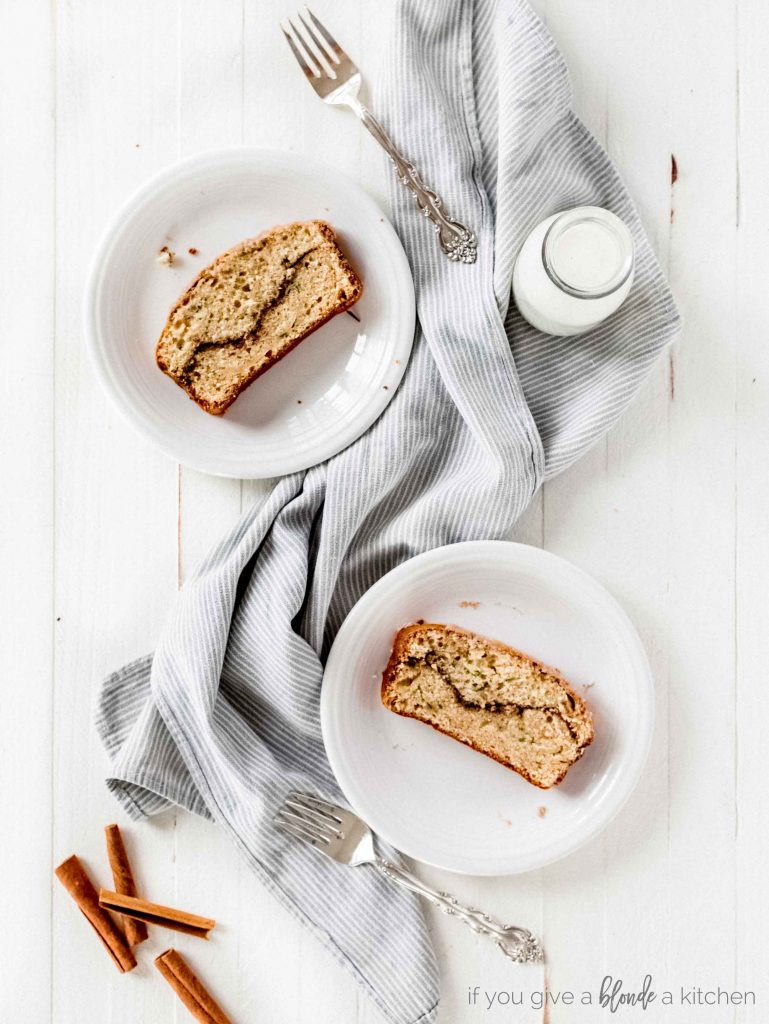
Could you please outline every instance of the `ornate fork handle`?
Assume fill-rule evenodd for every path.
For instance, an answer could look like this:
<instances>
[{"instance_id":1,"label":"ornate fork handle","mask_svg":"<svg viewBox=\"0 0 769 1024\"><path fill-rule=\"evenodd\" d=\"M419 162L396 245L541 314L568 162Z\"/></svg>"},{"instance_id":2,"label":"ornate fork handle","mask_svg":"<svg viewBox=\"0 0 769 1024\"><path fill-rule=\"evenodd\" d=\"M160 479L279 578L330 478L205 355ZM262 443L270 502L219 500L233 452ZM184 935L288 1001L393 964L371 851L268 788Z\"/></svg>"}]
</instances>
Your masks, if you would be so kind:
<instances>
[{"instance_id":1,"label":"ornate fork handle","mask_svg":"<svg viewBox=\"0 0 769 1024\"><path fill-rule=\"evenodd\" d=\"M475 262L477 257L477 242L474 234L470 229L445 214L442 201L438 194L424 183L415 167L400 152L373 114L356 99L351 101L350 105L370 133L385 150L393 162L398 178L412 193L419 209L434 225L442 249L451 261L469 264Z\"/></svg>"},{"instance_id":2,"label":"ornate fork handle","mask_svg":"<svg viewBox=\"0 0 769 1024\"><path fill-rule=\"evenodd\" d=\"M526 929L513 926L503 926L478 909L466 907L458 902L456 898L447 893L434 890L408 871L384 859L377 857L373 863L389 879L425 898L447 915L456 917L477 933L487 936L495 942L506 956L518 963L535 963L544 960L544 955L539 942L533 934Z\"/></svg>"}]
</instances>

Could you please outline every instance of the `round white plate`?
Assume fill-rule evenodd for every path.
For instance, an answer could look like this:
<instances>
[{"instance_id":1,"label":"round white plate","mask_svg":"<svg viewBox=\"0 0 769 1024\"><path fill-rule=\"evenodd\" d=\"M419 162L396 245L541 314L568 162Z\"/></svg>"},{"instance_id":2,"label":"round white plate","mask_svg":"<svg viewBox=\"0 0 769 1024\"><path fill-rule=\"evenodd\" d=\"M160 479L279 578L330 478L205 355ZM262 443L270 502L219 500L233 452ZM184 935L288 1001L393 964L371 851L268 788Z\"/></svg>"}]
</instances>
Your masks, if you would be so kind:
<instances>
[{"instance_id":1,"label":"round white plate","mask_svg":"<svg viewBox=\"0 0 769 1024\"><path fill-rule=\"evenodd\" d=\"M327 459L351 443L375 421L394 394L405 368L413 342L415 311L413 284L406 256L393 229L373 200L348 177L303 155L243 148L195 156L164 171L137 192L119 213L98 247L86 294L84 324L100 378L121 410L143 433L179 462L209 473L240 478L264 478L301 470ZM154 348L169 311L198 272L224 250L277 224L315 218L327 220L338 233L341 245L364 282L364 295L353 309L360 322L343 313L327 323L255 382L238 399L222 418L204 413L155 363ZM159 265L155 256L166 245L178 256L172 267Z\"/></svg>"},{"instance_id":2,"label":"round white plate","mask_svg":"<svg viewBox=\"0 0 769 1024\"><path fill-rule=\"evenodd\" d=\"M638 781L650 744L654 713L653 687L645 653L631 622L610 595L593 579L561 558L536 548L513 543L480 541L456 544L427 552L396 567L362 597L342 625L329 656L323 682L321 709L323 733L332 768L353 809L380 835L409 856L448 870L479 875L513 874L537 868L566 855L597 834L618 811ZM541 791L504 767L422 723L396 715L383 707L380 698L381 677L397 629L418 620L455 624L505 642L558 669L589 702L594 714L595 740L557 788Z\"/></svg>"}]
</instances>

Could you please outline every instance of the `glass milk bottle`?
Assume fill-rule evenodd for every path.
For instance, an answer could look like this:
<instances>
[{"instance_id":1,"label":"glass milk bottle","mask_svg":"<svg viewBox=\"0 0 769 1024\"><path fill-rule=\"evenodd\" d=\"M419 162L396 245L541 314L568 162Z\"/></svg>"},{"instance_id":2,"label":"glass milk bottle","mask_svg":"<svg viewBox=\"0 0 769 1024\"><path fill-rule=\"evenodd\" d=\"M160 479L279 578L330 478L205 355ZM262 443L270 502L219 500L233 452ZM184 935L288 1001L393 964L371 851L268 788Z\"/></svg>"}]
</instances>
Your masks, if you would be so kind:
<instances>
[{"instance_id":1,"label":"glass milk bottle","mask_svg":"<svg viewBox=\"0 0 769 1024\"><path fill-rule=\"evenodd\" d=\"M634 250L632 236L623 221L612 213L599 207L583 206L550 216L535 227L526 239L516 260L513 277L513 297L522 316L537 329L551 335L564 336L580 334L596 326L618 309L630 291L634 273Z\"/></svg>"}]
</instances>

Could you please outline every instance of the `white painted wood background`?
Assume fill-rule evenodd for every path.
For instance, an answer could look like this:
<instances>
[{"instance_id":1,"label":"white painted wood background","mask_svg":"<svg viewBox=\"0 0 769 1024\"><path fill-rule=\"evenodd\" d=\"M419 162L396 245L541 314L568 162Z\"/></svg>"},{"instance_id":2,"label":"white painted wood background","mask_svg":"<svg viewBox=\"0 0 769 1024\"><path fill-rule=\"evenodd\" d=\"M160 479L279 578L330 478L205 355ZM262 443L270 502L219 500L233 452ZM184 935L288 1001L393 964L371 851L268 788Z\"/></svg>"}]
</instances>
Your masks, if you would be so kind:
<instances>
[{"instance_id":1,"label":"white painted wood background","mask_svg":"<svg viewBox=\"0 0 769 1024\"><path fill-rule=\"evenodd\" d=\"M655 670L659 711L652 755L637 794L603 836L564 862L522 877L502 880L457 879L424 869L424 876L543 934L550 956L550 989L595 990L606 972L637 988L648 971L657 989L696 986L755 990L759 1005L753 1010L678 1007L622 1012L616 1018L699 1024L769 1020L769 904L765 718L769 560L769 3L758 0L536 0L570 65L577 109L624 172L686 318L684 339L659 365L623 422L577 468L546 486L516 536L564 555L595 575L623 603L642 633ZM384 203L386 170L376 149L349 115L321 107L292 65L276 24L293 0L133 0L129 5L92 0L3 0L0 7L0 325L2 336L0 559L3 675L0 738L0 1020L37 1024L161 1024L189 1019L147 961L131 976L119 977L51 875L54 865L75 850L104 878L101 826L122 816L101 783L107 764L90 722L96 686L104 672L152 647L174 592L194 563L260 492L260 485L213 479L177 467L124 424L101 393L84 351L80 310L86 268L97 237L117 204L160 167L196 150L245 142L317 154L356 175ZM379 1018L349 979L251 876L216 829L181 813L127 831L145 889L220 919L211 944L180 943L237 1021L264 1024L374 1024ZM493 948L442 917L431 919L443 974L442 1024L518 1019L467 1007L467 987L515 989L518 977ZM375 74L393 3L316 0L316 8L366 71ZM550 1023L603 1020L605 1010L550 1009ZM680 172L671 188L671 153Z\"/></svg>"}]
</instances>

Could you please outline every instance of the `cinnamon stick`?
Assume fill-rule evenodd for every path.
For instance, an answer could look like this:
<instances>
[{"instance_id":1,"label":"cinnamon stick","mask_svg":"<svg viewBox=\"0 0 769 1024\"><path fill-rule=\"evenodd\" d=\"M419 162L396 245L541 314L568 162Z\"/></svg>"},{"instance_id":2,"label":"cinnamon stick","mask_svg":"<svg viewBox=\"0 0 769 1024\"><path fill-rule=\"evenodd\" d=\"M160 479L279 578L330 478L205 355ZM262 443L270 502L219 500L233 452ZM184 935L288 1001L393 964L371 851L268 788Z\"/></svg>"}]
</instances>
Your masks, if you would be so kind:
<instances>
[{"instance_id":1,"label":"cinnamon stick","mask_svg":"<svg viewBox=\"0 0 769 1024\"><path fill-rule=\"evenodd\" d=\"M184 959L175 949L170 948L159 955L155 960L155 966L172 988L185 1006L200 1024L232 1024L230 1019L213 999Z\"/></svg>"},{"instance_id":2,"label":"cinnamon stick","mask_svg":"<svg viewBox=\"0 0 769 1024\"><path fill-rule=\"evenodd\" d=\"M111 917L99 904L99 897L96 890L77 856L73 855L55 869L56 876L63 885L93 928L122 974L136 968L137 962L124 936Z\"/></svg>"},{"instance_id":3,"label":"cinnamon stick","mask_svg":"<svg viewBox=\"0 0 769 1024\"><path fill-rule=\"evenodd\" d=\"M117 824L111 824L105 827L105 834L108 857L113 877L114 888L118 893L134 897L138 895L130 862L125 847L120 829ZM126 938L129 946L133 947L146 940L148 936L148 931L145 923L125 916L123 920Z\"/></svg>"},{"instance_id":4,"label":"cinnamon stick","mask_svg":"<svg viewBox=\"0 0 769 1024\"><path fill-rule=\"evenodd\" d=\"M117 893L101 888L99 895L99 905L103 908L137 920L186 933L201 938L208 939L208 933L215 927L215 920L202 917L180 910L152 903L146 900Z\"/></svg>"}]
</instances>

